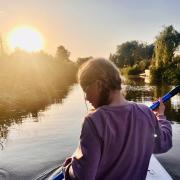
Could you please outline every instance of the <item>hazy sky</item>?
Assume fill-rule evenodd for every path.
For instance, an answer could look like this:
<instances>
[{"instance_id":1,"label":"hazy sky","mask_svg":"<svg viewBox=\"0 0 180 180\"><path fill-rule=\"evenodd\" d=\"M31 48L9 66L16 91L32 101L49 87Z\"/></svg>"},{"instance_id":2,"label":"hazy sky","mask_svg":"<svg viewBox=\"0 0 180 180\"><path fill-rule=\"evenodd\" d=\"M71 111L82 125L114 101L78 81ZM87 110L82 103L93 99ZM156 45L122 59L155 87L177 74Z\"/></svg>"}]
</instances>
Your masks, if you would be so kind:
<instances>
[{"instance_id":1,"label":"hazy sky","mask_svg":"<svg viewBox=\"0 0 180 180\"><path fill-rule=\"evenodd\" d=\"M166 26L172 24L180 32L180 0L99 0L30 0L0 0L0 31L5 39L8 32L14 27L18 25L29 25L35 27L42 33L46 40L46 46L45 51L54 55L58 45L64 45L71 53L71 59L75 59L78 57L94 56L109 57L109 53L114 53L117 45L123 42L133 40L137 40L149 43L153 42L156 36L162 29L164 25Z\"/></svg>"}]
</instances>

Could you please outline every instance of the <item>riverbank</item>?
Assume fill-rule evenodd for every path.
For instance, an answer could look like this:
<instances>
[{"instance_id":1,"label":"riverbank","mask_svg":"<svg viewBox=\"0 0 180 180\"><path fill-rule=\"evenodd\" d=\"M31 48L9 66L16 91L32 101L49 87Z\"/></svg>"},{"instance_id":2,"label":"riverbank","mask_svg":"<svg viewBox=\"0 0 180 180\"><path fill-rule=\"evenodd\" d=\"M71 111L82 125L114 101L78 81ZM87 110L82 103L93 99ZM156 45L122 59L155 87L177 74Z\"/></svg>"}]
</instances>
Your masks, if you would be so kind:
<instances>
[{"instance_id":1,"label":"riverbank","mask_svg":"<svg viewBox=\"0 0 180 180\"><path fill-rule=\"evenodd\" d=\"M4 119L4 117L8 117L11 119L13 115L13 117L25 115L31 112L35 117L39 110L43 110L48 105L56 102L60 102L67 94L69 88L72 84L76 82L76 73L77 69L76 65L72 62L61 62L49 60L37 60L37 59L29 61L23 59L19 59L13 60L5 59L7 60L1 60L0 65L1 69L0 74L0 115L0 119Z\"/></svg>"}]
</instances>

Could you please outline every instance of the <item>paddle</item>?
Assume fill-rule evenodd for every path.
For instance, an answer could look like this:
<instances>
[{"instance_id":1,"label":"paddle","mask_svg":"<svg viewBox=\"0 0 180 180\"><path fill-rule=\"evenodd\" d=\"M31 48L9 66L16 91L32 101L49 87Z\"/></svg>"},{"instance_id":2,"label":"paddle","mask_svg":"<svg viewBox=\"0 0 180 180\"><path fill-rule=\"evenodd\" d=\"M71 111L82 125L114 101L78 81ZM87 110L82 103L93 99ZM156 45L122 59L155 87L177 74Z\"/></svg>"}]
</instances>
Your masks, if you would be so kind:
<instances>
[{"instance_id":1,"label":"paddle","mask_svg":"<svg viewBox=\"0 0 180 180\"><path fill-rule=\"evenodd\" d=\"M172 90L163 96L162 99L163 103L167 101L172 97L178 93L180 93L180 85L179 85ZM151 105L150 107L153 111L154 110L159 107L160 103L161 102L157 101Z\"/></svg>"}]
</instances>

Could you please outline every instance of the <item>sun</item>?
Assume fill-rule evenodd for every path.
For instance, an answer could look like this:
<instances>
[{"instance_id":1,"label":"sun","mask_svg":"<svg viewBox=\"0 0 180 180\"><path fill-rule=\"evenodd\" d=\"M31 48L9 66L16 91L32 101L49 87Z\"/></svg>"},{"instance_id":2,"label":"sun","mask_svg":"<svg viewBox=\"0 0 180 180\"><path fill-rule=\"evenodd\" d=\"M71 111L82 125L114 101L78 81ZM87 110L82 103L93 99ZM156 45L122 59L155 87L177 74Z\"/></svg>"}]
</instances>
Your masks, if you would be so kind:
<instances>
[{"instance_id":1,"label":"sun","mask_svg":"<svg viewBox=\"0 0 180 180\"><path fill-rule=\"evenodd\" d=\"M20 26L15 28L9 33L8 38L8 43L11 49L19 48L29 52L33 52L42 50L44 47L44 39L42 35L39 31L32 27L26 26Z\"/></svg>"}]
</instances>

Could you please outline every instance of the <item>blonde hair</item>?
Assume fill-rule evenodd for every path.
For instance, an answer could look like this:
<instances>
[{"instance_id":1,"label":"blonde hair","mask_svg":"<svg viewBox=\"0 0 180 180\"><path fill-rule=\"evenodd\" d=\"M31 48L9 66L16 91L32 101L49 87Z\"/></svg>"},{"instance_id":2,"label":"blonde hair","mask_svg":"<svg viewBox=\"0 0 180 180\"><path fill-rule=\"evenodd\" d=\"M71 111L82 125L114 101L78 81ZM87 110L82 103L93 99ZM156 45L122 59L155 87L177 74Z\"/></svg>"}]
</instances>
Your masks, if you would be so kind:
<instances>
[{"instance_id":1,"label":"blonde hair","mask_svg":"<svg viewBox=\"0 0 180 180\"><path fill-rule=\"evenodd\" d=\"M102 98L108 98L111 90L121 90L121 79L119 73L119 69L110 61L103 58L94 58L96 59L91 59L86 62L80 66L78 73L78 81L80 84L83 90L85 90L87 86L91 85L94 82L98 80L101 81L102 87L102 92L101 94ZM103 102L106 104L109 102Z\"/></svg>"}]
</instances>

